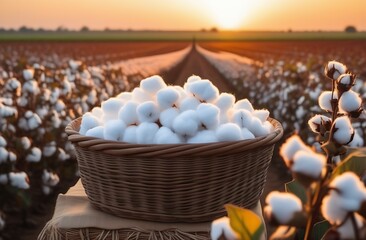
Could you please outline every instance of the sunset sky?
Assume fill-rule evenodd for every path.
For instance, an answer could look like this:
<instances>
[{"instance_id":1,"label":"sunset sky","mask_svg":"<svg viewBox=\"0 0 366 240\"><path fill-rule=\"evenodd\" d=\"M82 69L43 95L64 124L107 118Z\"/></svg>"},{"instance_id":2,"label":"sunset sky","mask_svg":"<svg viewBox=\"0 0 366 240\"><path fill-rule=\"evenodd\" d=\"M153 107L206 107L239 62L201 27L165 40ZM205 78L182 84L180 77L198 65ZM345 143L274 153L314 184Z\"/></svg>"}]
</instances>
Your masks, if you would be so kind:
<instances>
[{"instance_id":1,"label":"sunset sky","mask_svg":"<svg viewBox=\"0 0 366 240\"><path fill-rule=\"evenodd\" d=\"M0 27L7 28L18 28L24 25L35 28L56 28L61 25L70 29L78 29L85 25L93 29L115 28L124 29L130 28L135 29L192 30L198 30L202 28L210 28L214 26L220 29L243 30L285 30L289 29L298 30L342 30L348 25L354 25L360 30L366 30L366 0L351 0L347 1L341 0L130 0L61 0L0 0L0 9L2 9L0 17Z\"/></svg>"}]
</instances>

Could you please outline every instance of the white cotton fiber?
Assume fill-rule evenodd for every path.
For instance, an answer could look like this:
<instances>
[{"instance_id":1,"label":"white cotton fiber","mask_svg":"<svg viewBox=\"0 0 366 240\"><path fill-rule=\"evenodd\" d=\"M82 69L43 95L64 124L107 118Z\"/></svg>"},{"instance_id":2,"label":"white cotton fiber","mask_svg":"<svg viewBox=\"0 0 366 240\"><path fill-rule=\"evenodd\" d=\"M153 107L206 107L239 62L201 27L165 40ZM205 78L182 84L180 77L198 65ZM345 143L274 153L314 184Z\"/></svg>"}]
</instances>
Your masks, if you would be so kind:
<instances>
[{"instance_id":1,"label":"white cotton fiber","mask_svg":"<svg viewBox=\"0 0 366 240\"><path fill-rule=\"evenodd\" d=\"M156 134L159 129L159 127L156 123L146 122L142 122L141 124L137 126L136 135L136 139L138 144L152 144L154 143L154 139Z\"/></svg>"},{"instance_id":2,"label":"white cotton fiber","mask_svg":"<svg viewBox=\"0 0 366 240\"><path fill-rule=\"evenodd\" d=\"M34 75L34 69L24 69L23 72L23 78L27 81L32 80Z\"/></svg>"},{"instance_id":3,"label":"white cotton fiber","mask_svg":"<svg viewBox=\"0 0 366 240\"><path fill-rule=\"evenodd\" d=\"M29 180L27 174L24 172L18 172L16 173L12 172L8 175L10 176L10 182L12 186L21 189L29 189L29 187L30 187L28 182Z\"/></svg>"},{"instance_id":4,"label":"white cotton fiber","mask_svg":"<svg viewBox=\"0 0 366 240\"><path fill-rule=\"evenodd\" d=\"M122 141L124 132L126 128L126 124L121 120L110 120L112 121L108 121L104 126L104 139L108 140L117 141Z\"/></svg>"},{"instance_id":5,"label":"white cotton fiber","mask_svg":"<svg viewBox=\"0 0 366 240\"><path fill-rule=\"evenodd\" d=\"M145 91L141 88L137 87L132 92L132 97L131 101L136 101L134 102L142 103L146 101L150 101L154 100L154 98L150 93Z\"/></svg>"},{"instance_id":6,"label":"white cotton fiber","mask_svg":"<svg viewBox=\"0 0 366 240\"><path fill-rule=\"evenodd\" d=\"M190 85L194 82L196 82L202 80L199 76L195 75L193 75L189 77L188 78L186 82L183 87L185 91L189 91Z\"/></svg>"},{"instance_id":7,"label":"white cotton fiber","mask_svg":"<svg viewBox=\"0 0 366 240\"><path fill-rule=\"evenodd\" d=\"M124 105L120 110L118 113L118 119L122 120L124 121L126 125L131 125L136 124L140 121L138 121L137 111L138 103L133 101L129 101L124 104Z\"/></svg>"},{"instance_id":8,"label":"white cotton fiber","mask_svg":"<svg viewBox=\"0 0 366 240\"><path fill-rule=\"evenodd\" d=\"M133 143L137 143L137 126L133 125L129 126L125 129L125 131L123 137L123 142Z\"/></svg>"},{"instance_id":9,"label":"white cotton fiber","mask_svg":"<svg viewBox=\"0 0 366 240\"><path fill-rule=\"evenodd\" d=\"M4 147L0 147L0 164L6 162L8 158L9 154L9 153Z\"/></svg>"},{"instance_id":10,"label":"white cotton fiber","mask_svg":"<svg viewBox=\"0 0 366 240\"><path fill-rule=\"evenodd\" d=\"M267 122L267 120L269 116L269 111L266 109L261 109L259 110L254 110L253 115L259 119L260 119L263 124L266 120Z\"/></svg>"},{"instance_id":11,"label":"white cotton fiber","mask_svg":"<svg viewBox=\"0 0 366 240\"><path fill-rule=\"evenodd\" d=\"M156 122L159 118L160 113L159 108L155 102L151 101L147 101L138 105L138 106L136 109L137 115L139 122Z\"/></svg>"},{"instance_id":12,"label":"white cotton fiber","mask_svg":"<svg viewBox=\"0 0 366 240\"><path fill-rule=\"evenodd\" d=\"M330 118L323 115L320 115L318 114L309 119L308 124L312 131L316 133L320 130L317 128L321 125L322 121L325 122L331 122L331 120Z\"/></svg>"},{"instance_id":13,"label":"white cotton fiber","mask_svg":"<svg viewBox=\"0 0 366 240\"><path fill-rule=\"evenodd\" d=\"M43 156L47 157L51 157L54 153L55 155L56 149L57 151L56 144L56 143L57 142L53 141L48 143L43 147L43 153L42 151Z\"/></svg>"},{"instance_id":14,"label":"white cotton fiber","mask_svg":"<svg viewBox=\"0 0 366 240\"><path fill-rule=\"evenodd\" d=\"M324 110L330 112L332 112L332 107L331 103L332 97L332 92L330 91L325 91L321 93L318 99L319 106ZM337 94L335 91L333 94L333 99L337 99Z\"/></svg>"},{"instance_id":15,"label":"white cotton fiber","mask_svg":"<svg viewBox=\"0 0 366 240\"><path fill-rule=\"evenodd\" d=\"M363 138L359 135L357 131L355 131L355 134L352 141L348 144L351 147L355 147L353 148L359 147L363 147L364 143L364 142Z\"/></svg>"},{"instance_id":16,"label":"white cotton fiber","mask_svg":"<svg viewBox=\"0 0 366 240\"><path fill-rule=\"evenodd\" d=\"M101 120L102 119L104 114L102 108L98 107L94 107L91 112L92 114L92 115Z\"/></svg>"},{"instance_id":17,"label":"white cotton fiber","mask_svg":"<svg viewBox=\"0 0 366 240\"><path fill-rule=\"evenodd\" d=\"M216 100L216 99L219 95L219 91L211 82L211 81L205 79L205 80L196 81L189 84L187 88L189 88L187 90L196 98L200 101L203 102L212 102Z\"/></svg>"},{"instance_id":18,"label":"white cotton fiber","mask_svg":"<svg viewBox=\"0 0 366 240\"><path fill-rule=\"evenodd\" d=\"M255 137L253 133L248 129L247 128L243 128L241 129L242 139L245 140L250 139L254 139Z\"/></svg>"},{"instance_id":19,"label":"white cotton fiber","mask_svg":"<svg viewBox=\"0 0 366 240\"><path fill-rule=\"evenodd\" d=\"M119 118L118 117L118 113L124 104L124 103L121 99L115 98L110 98L107 100L102 102L101 104L101 108L104 114L104 122L105 122Z\"/></svg>"},{"instance_id":20,"label":"white cotton fiber","mask_svg":"<svg viewBox=\"0 0 366 240\"><path fill-rule=\"evenodd\" d=\"M42 152L39 148L35 147L33 147L30 152L30 153L27 154L26 159L27 162L38 162L40 161L42 156Z\"/></svg>"},{"instance_id":21,"label":"white cotton fiber","mask_svg":"<svg viewBox=\"0 0 366 240\"><path fill-rule=\"evenodd\" d=\"M359 95L359 94L351 90L348 91L343 93L339 100L339 107L340 111L344 113L348 113L359 110L361 106L362 102L362 100Z\"/></svg>"},{"instance_id":22,"label":"white cotton fiber","mask_svg":"<svg viewBox=\"0 0 366 240\"><path fill-rule=\"evenodd\" d=\"M88 112L83 115L80 127L80 131L78 132L82 135L86 135L84 134L90 129L99 126L101 124L99 119L97 118L89 112Z\"/></svg>"},{"instance_id":23,"label":"white cotton fiber","mask_svg":"<svg viewBox=\"0 0 366 240\"><path fill-rule=\"evenodd\" d=\"M227 123L219 126L216 131L216 134L218 141L235 141L242 140L241 128L236 124L232 123Z\"/></svg>"},{"instance_id":24,"label":"white cotton fiber","mask_svg":"<svg viewBox=\"0 0 366 240\"><path fill-rule=\"evenodd\" d=\"M253 106L252 105L248 99L244 99L237 101L234 105L234 109L244 109L250 112L253 112L254 110Z\"/></svg>"},{"instance_id":25,"label":"white cotton fiber","mask_svg":"<svg viewBox=\"0 0 366 240\"><path fill-rule=\"evenodd\" d=\"M240 235L234 231L231 227L230 223L230 219L227 217L223 217L213 221L211 225L211 229L210 236L212 240L217 240L221 239L221 236L224 235L226 240L235 240L240 239Z\"/></svg>"},{"instance_id":26,"label":"white cotton fiber","mask_svg":"<svg viewBox=\"0 0 366 240\"><path fill-rule=\"evenodd\" d=\"M333 191L331 191L331 193L323 198L321 209L322 214L326 220L327 220L332 224L340 224L345 218L348 212L349 211L347 211L341 207L342 200L340 196Z\"/></svg>"},{"instance_id":27,"label":"white cotton fiber","mask_svg":"<svg viewBox=\"0 0 366 240\"><path fill-rule=\"evenodd\" d=\"M178 104L177 103L180 97L180 94L177 89L171 86L169 86L158 91L157 94L157 102L160 109L166 109L174 106Z\"/></svg>"},{"instance_id":28,"label":"white cotton fiber","mask_svg":"<svg viewBox=\"0 0 366 240\"><path fill-rule=\"evenodd\" d=\"M363 183L360 179L355 173L351 172L346 172L341 175L337 176L330 184L330 186L338 189L340 193L342 199L341 204L343 208L348 211L357 211L360 209L361 205L366 199L366 188Z\"/></svg>"},{"instance_id":29,"label":"white cotton fiber","mask_svg":"<svg viewBox=\"0 0 366 240\"><path fill-rule=\"evenodd\" d=\"M313 152L309 146L305 145L305 144L300 138L298 135L294 135L289 138L286 141L280 148L280 154L284 160L287 166L289 167L291 164L290 164L293 160L294 155L299 151L302 150L309 152Z\"/></svg>"},{"instance_id":30,"label":"white cotton fiber","mask_svg":"<svg viewBox=\"0 0 366 240\"><path fill-rule=\"evenodd\" d=\"M340 235L340 239L356 239L355 233L354 226L353 222L351 218L348 218L345 223L337 228L337 230ZM353 215L355 216L356 224L360 237L360 238L365 239L365 231L363 230L365 225L365 221L363 217L360 214L356 213Z\"/></svg>"},{"instance_id":31,"label":"white cotton fiber","mask_svg":"<svg viewBox=\"0 0 366 240\"><path fill-rule=\"evenodd\" d=\"M119 99L120 99L125 102L132 100L132 93L130 92L123 92L119 94L115 97Z\"/></svg>"},{"instance_id":32,"label":"white cotton fiber","mask_svg":"<svg viewBox=\"0 0 366 240\"><path fill-rule=\"evenodd\" d=\"M212 130L202 130L204 131L199 131L196 135L192 137L187 140L187 143L193 144L194 143L208 143L217 142L218 140L216 136L216 131Z\"/></svg>"},{"instance_id":33,"label":"white cotton fiber","mask_svg":"<svg viewBox=\"0 0 366 240\"><path fill-rule=\"evenodd\" d=\"M180 113L180 111L176 108L172 108L174 107L166 109L160 113L159 120L161 125L166 127L172 129L174 120Z\"/></svg>"},{"instance_id":34,"label":"white cotton fiber","mask_svg":"<svg viewBox=\"0 0 366 240\"><path fill-rule=\"evenodd\" d=\"M9 157L8 155L10 162L15 162L17 159L17 155L13 152L9 151Z\"/></svg>"},{"instance_id":35,"label":"white cotton fiber","mask_svg":"<svg viewBox=\"0 0 366 240\"><path fill-rule=\"evenodd\" d=\"M182 143L182 142L181 138L170 129L166 127L161 127L156 133L154 139L154 144L177 144Z\"/></svg>"},{"instance_id":36,"label":"white cotton fiber","mask_svg":"<svg viewBox=\"0 0 366 240\"><path fill-rule=\"evenodd\" d=\"M351 123L349 118L346 116L341 116L343 117L338 117L334 122L335 127L335 131L333 134L333 138L337 143L342 144L342 145L347 144L350 142L352 134L354 133L354 130Z\"/></svg>"},{"instance_id":37,"label":"white cotton fiber","mask_svg":"<svg viewBox=\"0 0 366 240\"><path fill-rule=\"evenodd\" d=\"M296 212L301 212L302 210L302 205L301 200L294 195L294 194L282 192L274 191L270 193L269 193L265 200L268 205L265 207L264 211L269 215L275 218L280 225L287 225L291 221L294 216Z\"/></svg>"},{"instance_id":38,"label":"white cotton fiber","mask_svg":"<svg viewBox=\"0 0 366 240\"><path fill-rule=\"evenodd\" d=\"M311 152L300 150L301 151L297 151L293 158L293 164L290 169L294 172L303 174L304 175L308 176L314 179L320 179L322 173L324 168L326 165L326 159L324 155L315 153L316 152Z\"/></svg>"},{"instance_id":39,"label":"white cotton fiber","mask_svg":"<svg viewBox=\"0 0 366 240\"><path fill-rule=\"evenodd\" d=\"M90 129L86 132L85 136L88 136L98 138L104 139L104 126L96 126L98 127L93 127L95 128Z\"/></svg>"},{"instance_id":40,"label":"white cotton fiber","mask_svg":"<svg viewBox=\"0 0 366 240\"><path fill-rule=\"evenodd\" d=\"M249 127L248 128L256 137L260 137L268 135L271 131L271 124L262 123L261 120L255 117L253 117L251 122Z\"/></svg>"},{"instance_id":41,"label":"white cotton fiber","mask_svg":"<svg viewBox=\"0 0 366 240\"><path fill-rule=\"evenodd\" d=\"M222 111L226 111L234 106L235 100L235 96L231 94L227 93L221 93L216 100L214 104Z\"/></svg>"},{"instance_id":42,"label":"white cotton fiber","mask_svg":"<svg viewBox=\"0 0 366 240\"><path fill-rule=\"evenodd\" d=\"M185 137L186 136L192 136L196 135L197 132L199 127L199 120L197 114L197 112L193 110L188 110L181 113L174 119L173 124L173 129L176 133L181 135Z\"/></svg>"},{"instance_id":43,"label":"white cotton fiber","mask_svg":"<svg viewBox=\"0 0 366 240\"><path fill-rule=\"evenodd\" d=\"M253 118L252 114L247 110L243 109L237 109L232 112L232 122L236 124L241 128L250 128L251 124L252 124Z\"/></svg>"},{"instance_id":44,"label":"white cotton fiber","mask_svg":"<svg viewBox=\"0 0 366 240\"><path fill-rule=\"evenodd\" d=\"M0 136L0 147L6 147L7 146L7 142L4 137Z\"/></svg>"},{"instance_id":45,"label":"white cotton fiber","mask_svg":"<svg viewBox=\"0 0 366 240\"><path fill-rule=\"evenodd\" d=\"M182 100L179 104L179 108L181 112L183 112L189 110L196 110L200 103L201 103L197 98L190 96Z\"/></svg>"},{"instance_id":46,"label":"white cotton fiber","mask_svg":"<svg viewBox=\"0 0 366 240\"><path fill-rule=\"evenodd\" d=\"M325 75L330 77L334 80L338 80L336 79L342 74L346 73L347 69L347 67L343 64L339 62L335 61L329 61L325 68ZM330 73L332 72L333 74Z\"/></svg>"},{"instance_id":47,"label":"white cotton fiber","mask_svg":"<svg viewBox=\"0 0 366 240\"><path fill-rule=\"evenodd\" d=\"M144 90L146 92L152 95L154 95L161 89L166 87L167 86L163 79L159 76L155 75L145 79L140 82L140 88Z\"/></svg>"},{"instance_id":48,"label":"white cotton fiber","mask_svg":"<svg viewBox=\"0 0 366 240\"><path fill-rule=\"evenodd\" d=\"M215 129L218 127L220 119L219 120L220 109L213 104L209 103L201 103L197 108L197 110L196 110L198 118L201 124L207 129Z\"/></svg>"}]
</instances>

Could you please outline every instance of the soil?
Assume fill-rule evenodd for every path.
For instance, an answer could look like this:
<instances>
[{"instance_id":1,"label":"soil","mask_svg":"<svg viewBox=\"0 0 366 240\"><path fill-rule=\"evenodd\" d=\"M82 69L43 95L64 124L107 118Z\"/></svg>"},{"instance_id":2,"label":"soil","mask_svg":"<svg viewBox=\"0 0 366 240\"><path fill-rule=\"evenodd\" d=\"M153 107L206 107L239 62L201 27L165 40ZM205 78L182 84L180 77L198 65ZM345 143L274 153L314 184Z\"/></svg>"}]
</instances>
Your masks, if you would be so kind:
<instances>
[{"instance_id":1,"label":"soil","mask_svg":"<svg viewBox=\"0 0 366 240\"><path fill-rule=\"evenodd\" d=\"M163 74L164 79L169 83L181 85L185 82L187 78L193 74L209 79L219 88L220 92L228 92L235 93L235 89L230 84L210 63L193 48L193 49L186 58L178 66ZM21 212L15 212L9 220L8 223L8 237L4 239L32 240L37 239L38 234L46 223L52 216L57 196L53 195L47 199L38 199L43 202L41 207L30 213L28 226L18 226L21 218ZM263 207L265 196L272 190L284 191L284 183L290 180L288 173L279 157L275 154L268 171L267 181L265 187L261 200ZM69 180L62 182L59 192L63 193L67 191L67 189L75 183L76 179ZM273 232L273 228L268 228L269 232Z\"/></svg>"}]
</instances>

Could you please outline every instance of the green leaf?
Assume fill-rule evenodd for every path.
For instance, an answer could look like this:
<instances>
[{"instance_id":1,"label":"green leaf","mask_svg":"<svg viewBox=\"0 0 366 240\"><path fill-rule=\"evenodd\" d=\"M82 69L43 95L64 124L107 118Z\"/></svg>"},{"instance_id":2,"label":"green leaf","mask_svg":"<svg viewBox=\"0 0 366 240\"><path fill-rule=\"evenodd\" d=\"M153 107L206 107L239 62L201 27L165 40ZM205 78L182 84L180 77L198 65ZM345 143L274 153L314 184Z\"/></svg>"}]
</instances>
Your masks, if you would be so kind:
<instances>
[{"instance_id":1,"label":"green leaf","mask_svg":"<svg viewBox=\"0 0 366 240\"><path fill-rule=\"evenodd\" d=\"M331 179L333 179L338 176L344 173L344 172L351 171L360 176L366 171L366 152L361 150L362 151L356 151L347 156L333 171L332 176L331 174Z\"/></svg>"},{"instance_id":2,"label":"green leaf","mask_svg":"<svg viewBox=\"0 0 366 240\"><path fill-rule=\"evenodd\" d=\"M226 204L225 206L230 222L232 229L240 235L240 240L259 240L264 230L264 226L259 216L253 212L247 209L241 208L231 204Z\"/></svg>"},{"instance_id":3,"label":"green leaf","mask_svg":"<svg viewBox=\"0 0 366 240\"><path fill-rule=\"evenodd\" d=\"M296 227L284 226L279 226L273 234L271 235L270 240L289 240L294 239L296 232Z\"/></svg>"},{"instance_id":4,"label":"green leaf","mask_svg":"<svg viewBox=\"0 0 366 240\"><path fill-rule=\"evenodd\" d=\"M292 180L292 181L285 184L286 193L287 192L292 193L298 197L302 202L304 204L306 204L307 200L307 197L306 190L302 184L301 184L296 180Z\"/></svg>"},{"instance_id":5,"label":"green leaf","mask_svg":"<svg viewBox=\"0 0 366 240\"><path fill-rule=\"evenodd\" d=\"M331 225L328 221L324 220L320 222L319 222L314 225L312 233L313 233L313 238L311 239L317 240L321 240L325 234L331 226Z\"/></svg>"}]
</instances>

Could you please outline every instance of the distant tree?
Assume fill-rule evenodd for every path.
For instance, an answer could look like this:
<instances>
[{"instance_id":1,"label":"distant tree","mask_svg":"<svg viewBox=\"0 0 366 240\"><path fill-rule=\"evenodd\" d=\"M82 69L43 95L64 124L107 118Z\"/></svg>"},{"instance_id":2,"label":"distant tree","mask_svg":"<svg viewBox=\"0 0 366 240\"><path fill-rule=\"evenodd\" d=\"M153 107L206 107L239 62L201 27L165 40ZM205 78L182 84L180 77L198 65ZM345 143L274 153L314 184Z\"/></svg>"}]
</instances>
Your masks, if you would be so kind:
<instances>
[{"instance_id":1,"label":"distant tree","mask_svg":"<svg viewBox=\"0 0 366 240\"><path fill-rule=\"evenodd\" d=\"M33 32L34 30L34 29L26 27L27 26L22 26L17 30L20 32Z\"/></svg>"},{"instance_id":2,"label":"distant tree","mask_svg":"<svg viewBox=\"0 0 366 240\"><path fill-rule=\"evenodd\" d=\"M110 28L106 27L104 30L104 32L110 32L112 30Z\"/></svg>"},{"instance_id":3,"label":"distant tree","mask_svg":"<svg viewBox=\"0 0 366 240\"><path fill-rule=\"evenodd\" d=\"M357 30L355 26L350 25L345 28L345 32L349 33L353 33L357 32Z\"/></svg>"},{"instance_id":4,"label":"distant tree","mask_svg":"<svg viewBox=\"0 0 366 240\"><path fill-rule=\"evenodd\" d=\"M85 26L83 26L80 30L80 32L86 32L90 31L89 27Z\"/></svg>"},{"instance_id":5,"label":"distant tree","mask_svg":"<svg viewBox=\"0 0 366 240\"><path fill-rule=\"evenodd\" d=\"M6 32L6 29L2 28L0 28L0 32Z\"/></svg>"},{"instance_id":6,"label":"distant tree","mask_svg":"<svg viewBox=\"0 0 366 240\"><path fill-rule=\"evenodd\" d=\"M40 32L45 32L45 29L43 28L39 28L35 31Z\"/></svg>"},{"instance_id":7,"label":"distant tree","mask_svg":"<svg viewBox=\"0 0 366 240\"><path fill-rule=\"evenodd\" d=\"M210 32L218 32L218 28L216 27L212 27L210 30Z\"/></svg>"},{"instance_id":8,"label":"distant tree","mask_svg":"<svg viewBox=\"0 0 366 240\"><path fill-rule=\"evenodd\" d=\"M61 25L62 26L57 27L56 31L59 32L65 32L69 31L67 28Z\"/></svg>"},{"instance_id":9,"label":"distant tree","mask_svg":"<svg viewBox=\"0 0 366 240\"><path fill-rule=\"evenodd\" d=\"M208 31L204 28L203 28L199 31L204 32Z\"/></svg>"}]
</instances>

